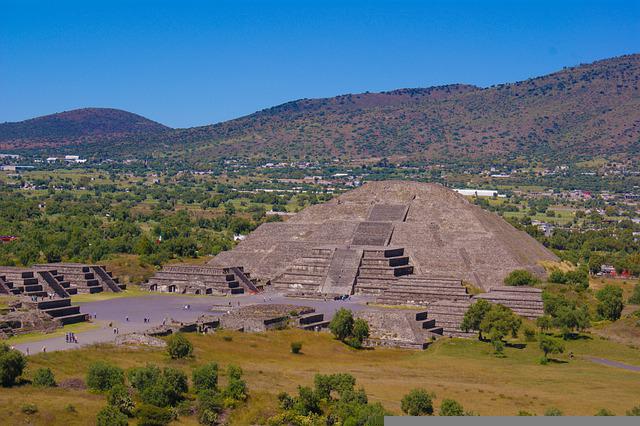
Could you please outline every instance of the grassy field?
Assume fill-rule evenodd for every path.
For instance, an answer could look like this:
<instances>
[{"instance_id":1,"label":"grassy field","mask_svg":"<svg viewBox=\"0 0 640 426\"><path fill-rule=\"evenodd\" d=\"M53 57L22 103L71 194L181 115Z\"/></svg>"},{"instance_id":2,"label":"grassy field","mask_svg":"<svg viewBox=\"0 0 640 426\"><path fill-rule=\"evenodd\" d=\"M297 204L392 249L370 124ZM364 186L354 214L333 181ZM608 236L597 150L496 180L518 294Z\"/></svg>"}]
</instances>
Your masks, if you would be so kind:
<instances>
[{"instance_id":1,"label":"grassy field","mask_svg":"<svg viewBox=\"0 0 640 426\"><path fill-rule=\"evenodd\" d=\"M62 336L69 332L78 333L88 331L92 329L99 328L99 324L88 322L81 322L83 323L78 323L66 325L50 333L36 332L24 334L12 337L4 341L6 343L10 345L39 341L39 340Z\"/></svg>"},{"instance_id":2,"label":"grassy field","mask_svg":"<svg viewBox=\"0 0 640 426\"><path fill-rule=\"evenodd\" d=\"M232 414L231 424L241 425L259 423L274 412L276 394L281 391L295 391L298 384L311 384L315 373L350 372L366 390L372 401L381 401L391 412L400 413L399 403L402 396L412 388L423 387L436 394L438 403L444 398L455 398L468 409L483 415L515 415L520 409L541 415L548 407L557 407L568 415L590 415L605 407L619 414L640 403L640 373L599 365L582 358L587 355L606 358L640 366L640 350L599 338L585 338L567 342L567 351L558 361L542 367L538 362L541 354L534 341L522 349L507 347L505 358L496 358L489 344L471 340L444 339L425 351L382 349L357 351L337 342L327 333L318 334L296 330L287 330L257 334L220 332L212 336L188 335L195 346L195 358L187 361L170 361L162 350L97 346L71 351L41 354L30 357L27 378L39 367L51 367L58 380L84 376L89 364L96 360L103 359L125 368L153 363L175 366L189 371L193 366L214 360L224 367L230 363L239 364L244 370L252 396L246 406ZM94 414L104 403L104 397L84 392L34 389L26 385L4 390L0 394L0 411L11 414L17 423L31 422L37 424L91 424ZM19 401L33 401L38 405L39 413L30 417L18 411ZM303 341L302 355L290 354L291 341ZM69 413L63 409L69 402L77 407L79 413ZM180 424L194 424L194 418L180 418ZM568 360L568 350L574 353L576 359ZM232 336L231 342L222 336Z\"/></svg>"}]
</instances>

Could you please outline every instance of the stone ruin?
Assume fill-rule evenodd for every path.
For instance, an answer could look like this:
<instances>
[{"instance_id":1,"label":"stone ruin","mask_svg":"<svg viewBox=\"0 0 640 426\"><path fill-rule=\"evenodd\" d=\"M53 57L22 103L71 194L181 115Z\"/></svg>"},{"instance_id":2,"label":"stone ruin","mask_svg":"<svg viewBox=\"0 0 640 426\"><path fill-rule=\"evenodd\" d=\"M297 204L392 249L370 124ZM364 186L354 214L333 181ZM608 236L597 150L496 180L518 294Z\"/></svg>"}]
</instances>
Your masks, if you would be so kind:
<instances>
[{"instance_id":1,"label":"stone ruin","mask_svg":"<svg viewBox=\"0 0 640 426\"><path fill-rule=\"evenodd\" d=\"M119 292L126 289L126 285L119 282L118 278L113 277L112 273L108 271L106 267L102 265L95 265L75 263L53 263L47 264L34 265L38 269L50 270L52 269L63 275L66 281L70 282L71 288L75 290L75 293L97 293L105 291L114 292Z\"/></svg>"},{"instance_id":2,"label":"stone ruin","mask_svg":"<svg viewBox=\"0 0 640 426\"><path fill-rule=\"evenodd\" d=\"M151 291L165 292L183 294L222 295L232 295L248 293L256 293L262 291L262 286L257 284L241 267L219 267L183 264L165 266L143 285Z\"/></svg>"},{"instance_id":3,"label":"stone ruin","mask_svg":"<svg viewBox=\"0 0 640 426\"><path fill-rule=\"evenodd\" d=\"M220 317L220 326L224 329L234 330L248 332L263 332L269 330L280 329L292 326L308 330L320 330L326 328L329 322L324 319L324 314L315 312L315 309L303 306L284 304L261 304L257 305L250 305L231 310Z\"/></svg>"},{"instance_id":4,"label":"stone ruin","mask_svg":"<svg viewBox=\"0 0 640 426\"><path fill-rule=\"evenodd\" d=\"M33 331L47 331L65 325L89 320L88 315L80 312L80 306L72 306L70 296L80 293L95 293L107 288L111 291L121 291L123 287L102 266L73 264L52 264L48 265L38 265L28 268L8 267L0 266L0 293L14 297L16 301L10 312L0 317L0 326L5 336L25 333Z\"/></svg>"},{"instance_id":5,"label":"stone ruin","mask_svg":"<svg viewBox=\"0 0 640 426\"><path fill-rule=\"evenodd\" d=\"M461 195L438 184L395 181L370 182L323 204L309 207L287 221L263 224L231 251L221 253L210 262L211 266L238 264L261 282L270 283L273 289L291 296L315 298L349 294L372 296L380 304L423 306L427 308L429 320L435 319L445 336L468 336L458 328L462 317L473 300L463 283L467 282L486 292L476 297L505 305L521 315L532 318L543 314L540 291L508 288L500 285L508 273L516 269L526 269L538 275L544 274L540 261L557 260L556 256L527 234L516 229L498 216L472 204Z\"/></svg>"}]
</instances>

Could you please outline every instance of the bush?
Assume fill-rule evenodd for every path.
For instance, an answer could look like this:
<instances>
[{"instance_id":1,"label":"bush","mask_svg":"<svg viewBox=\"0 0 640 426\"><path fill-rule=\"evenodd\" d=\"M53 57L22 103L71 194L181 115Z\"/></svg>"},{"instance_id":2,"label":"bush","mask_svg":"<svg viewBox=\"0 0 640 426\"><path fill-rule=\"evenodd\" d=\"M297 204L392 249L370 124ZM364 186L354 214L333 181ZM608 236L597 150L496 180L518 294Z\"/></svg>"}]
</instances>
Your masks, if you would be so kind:
<instances>
[{"instance_id":1,"label":"bush","mask_svg":"<svg viewBox=\"0 0 640 426\"><path fill-rule=\"evenodd\" d=\"M640 284L635 284L633 291L631 295L628 300L629 305L630 304L640 304Z\"/></svg>"},{"instance_id":2,"label":"bush","mask_svg":"<svg viewBox=\"0 0 640 426\"><path fill-rule=\"evenodd\" d=\"M17 379L22 373L27 364L26 357L20 352L18 350L12 349L6 344L2 343L0 346L0 385L4 387L10 387L14 385Z\"/></svg>"},{"instance_id":3,"label":"bush","mask_svg":"<svg viewBox=\"0 0 640 426\"><path fill-rule=\"evenodd\" d=\"M195 368L192 373L192 381L195 391L199 392L203 390L216 390L218 382L218 365L215 363L209 363Z\"/></svg>"},{"instance_id":4,"label":"bush","mask_svg":"<svg viewBox=\"0 0 640 426\"><path fill-rule=\"evenodd\" d=\"M23 414L31 415L36 413L38 412L38 408L37 407L35 404L23 404L20 409Z\"/></svg>"},{"instance_id":5,"label":"bush","mask_svg":"<svg viewBox=\"0 0 640 426\"><path fill-rule=\"evenodd\" d=\"M188 357L192 355L193 350L193 346L189 340L181 333L175 333L170 336L167 342L167 350L169 354L172 359L178 359Z\"/></svg>"},{"instance_id":6,"label":"bush","mask_svg":"<svg viewBox=\"0 0 640 426\"><path fill-rule=\"evenodd\" d=\"M597 411L595 415L596 416L615 416L615 413L605 408L603 408Z\"/></svg>"},{"instance_id":7,"label":"bush","mask_svg":"<svg viewBox=\"0 0 640 426\"><path fill-rule=\"evenodd\" d=\"M128 426L128 421L127 416L122 413L115 407L108 405L102 409L97 413L96 420L96 426Z\"/></svg>"},{"instance_id":8,"label":"bush","mask_svg":"<svg viewBox=\"0 0 640 426\"><path fill-rule=\"evenodd\" d=\"M123 385L119 384L112 387L108 393L107 397L107 401L109 405L115 407L122 413L129 417L133 416L135 406L128 389Z\"/></svg>"},{"instance_id":9,"label":"bush","mask_svg":"<svg viewBox=\"0 0 640 426\"><path fill-rule=\"evenodd\" d=\"M205 389L198 393L198 402L197 411L200 424L211 426L216 424L218 419L218 414L222 411L223 405L220 395L214 391L209 389Z\"/></svg>"},{"instance_id":10,"label":"bush","mask_svg":"<svg viewBox=\"0 0 640 426\"><path fill-rule=\"evenodd\" d=\"M530 271L526 270L513 270L504 280L504 284L511 286L533 286L539 282L538 278L533 275Z\"/></svg>"},{"instance_id":11,"label":"bush","mask_svg":"<svg viewBox=\"0 0 640 426\"><path fill-rule=\"evenodd\" d=\"M43 387L55 387L56 383L54 375L50 368L39 368L35 373L32 383L34 386Z\"/></svg>"},{"instance_id":12,"label":"bush","mask_svg":"<svg viewBox=\"0 0 640 426\"><path fill-rule=\"evenodd\" d=\"M88 387L93 390L100 391L106 391L117 385L124 385L124 374L123 370L116 366L107 363L103 361L96 361L89 366L86 381Z\"/></svg>"},{"instance_id":13,"label":"bush","mask_svg":"<svg viewBox=\"0 0 640 426\"><path fill-rule=\"evenodd\" d=\"M170 409L145 404L136 410L135 414L138 420L138 426L164 426L169 424L174 419L174 415Z\"/></svg>"},{"instance_id":14,"label":"bush","mask_svg":"<svg viewBox=\"0 0 640 426\"><path fill-rule=\"evenodd\" d=\"M64 409L66 412L71 413L77 413L77 411L74 405L70 404L67 404Z\"/></svg>"},{"instance_id":15,"label":"bush","mask_svg":"<svg viewBox=\"0 0 640 426\"><path fill-rule=\"evenodd\" d=\"M596 293L596 297L599 302L596 309L599 316L607 320L615 321L619 319L624 307L622 295L622 289L616 286L611 285L607 285Z\"/></svg>"},{"instance_id":16,"label":"bush","mask_svg":"<svg viewBox=\"0 0 640 426\"><path fill-rule=\"evenodd\" d=\"M563 412L561 410L552 407L552 408L547 409L544 413L544 416L563 416Z\"/></svg>"},{"instance_id":17,"label":"bush","mask_svg":"<svg viewBox=\"0 0 640 426\"><path fill-rule=\"evenodd\" d=\"M412 390L401 399L401 408L404 413L410 416L419 416L432 415L434 410L433 407L433 400L434 396L423 389L418 388Z\"/></svg>"},{"instance_id":18,"label":"bush","mask_svg":"<svg viewBox=\"0 0 640 426\"><path fill-rule=\"evenodd\" d=\"M536 331L533 329L529 327L525 327L523 331L524 336L526 341L528 342L532 342L536 340Z\"/></svg>"},{"instance_id":19,"label":"bush","mask_svg":"<svg viewBox=\"0 0 640 426\"><path fill-rule=\"evenodd\" d=\"M460 403L454 400L450 399L444 399L441 404L440 411L440 416L464 416L465 414L463 407Z\"/></svg>"},{"instance_id":20,"label":"bush","mask_svg":"<svg viewBox=\"0 0 640 426\"><path fill-rule=\"evenodd\" d=\"M640 416L640 405L633 407L632 409L626 412L626 415L629 416Z\"/></svg>"},{"instance_id":21,"label":"bush","mask_svg":"<svg viewBox=\"0 0 640 426\"><path fill-rule=\"evenodd\" d=\"M299 354L301 351L303 345L302 342L292 342L291 345L291 352L294 354Z\"/></svg>"},{"instance_id":22,"label":"bush","mask_svg":"<svg viewBox=\"0 0 640 426\"><path fill-rule=\"evenodd\" d=\"M161 407L174 406L184 398L184 393L188 392L188 381L187 377L182 371L172 368L165 368L157 381L144 389L140 394L141 399L144 403Z\"/></svg>"},{"instance_id":23,"label":"bush","mask_svg":"<svg viewBox=\"0 0 640 426\"><path fill-rule=\"evenodd\" d=\"M144 367L136 367L132 368L127 371L127 376L132 386L140 392L144 391L148 387L158 382L158 381L161 376L161 372L160 368L154 365L149 364Z\"/></svg>"}]
</instances>

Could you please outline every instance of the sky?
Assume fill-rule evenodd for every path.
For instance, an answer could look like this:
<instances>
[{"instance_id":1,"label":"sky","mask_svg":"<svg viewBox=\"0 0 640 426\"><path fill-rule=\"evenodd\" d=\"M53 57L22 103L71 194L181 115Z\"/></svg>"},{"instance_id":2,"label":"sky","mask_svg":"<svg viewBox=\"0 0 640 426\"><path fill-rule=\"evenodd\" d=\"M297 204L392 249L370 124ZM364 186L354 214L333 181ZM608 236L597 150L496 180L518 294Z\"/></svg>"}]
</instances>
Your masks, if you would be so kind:
<instances>
[{"instance_id":1,"label":"sky","mask_svg":"<svg viewBox=\"0 0 640 426\"><path fill-rule=\"evenodd\" d=\"M553 0L414 1L216 0L203 1L99 0L68 1L0 0L0 122L13 121L83 107L112 107L134 112L172 127L187 127L216 123L296 99L334 96L341 94L460 83L482 86L517 81L553 72L564 67L630 53L640 53L640 0Z\"/></svg>"}]
</instances>

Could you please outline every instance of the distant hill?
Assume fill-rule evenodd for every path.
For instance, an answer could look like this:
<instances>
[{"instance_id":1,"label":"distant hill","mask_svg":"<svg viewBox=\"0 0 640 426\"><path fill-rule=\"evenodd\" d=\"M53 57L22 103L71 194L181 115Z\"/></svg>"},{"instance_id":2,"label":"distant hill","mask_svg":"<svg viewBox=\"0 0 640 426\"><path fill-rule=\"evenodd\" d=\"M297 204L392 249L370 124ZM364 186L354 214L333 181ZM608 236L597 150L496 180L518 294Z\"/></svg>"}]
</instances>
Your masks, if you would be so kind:
<instances>
[{"instance_id":1,"label":"distant hill","mask_svg":"<svg viewBox=\"0 0 640 426\"><path fill-rule=\"evenodd\" d=\"M35 118L19 122L0 123L0 149L22 148L55 147L79 144L85 141L92 142L109 140L116 143L125 137L133 135L154 135L168 131L170 128L136 114L116 109L102 108L84 108Z\"/></svg>"},{"instance_id":2,"label":"distant hill","mask_svg":"<svg viewBox=\"0 0 640 426\"><path fill-rule=\"evenodd\" d=\"M110 137L107 144L99 135L84 138L83 147L103 154L118 146L117 153L137 155L146 152L165 152L197 162L232 156L283 158L373 157L403 155L413 158L447 159L531 156L563 159L581 157L621 155L640 155L640 55L634 54L570 68L542 77L484 88L466 85L453 85L420 89L404 89L380 93L351 94L322 99L303 99L287 103L236 119L213 125L176 130L154 127L155 132L139 132L133 140ZM0 145L9 139L15 148L30 140L28 135L15 131L9 136L0 124ZM55 133L49 135L50 140L65 146ZM77 145L78 139L68 139Z\"/></svg>"}]
</instances>

